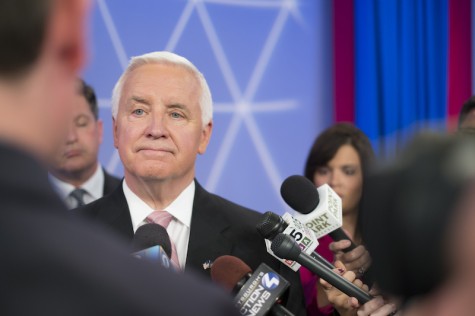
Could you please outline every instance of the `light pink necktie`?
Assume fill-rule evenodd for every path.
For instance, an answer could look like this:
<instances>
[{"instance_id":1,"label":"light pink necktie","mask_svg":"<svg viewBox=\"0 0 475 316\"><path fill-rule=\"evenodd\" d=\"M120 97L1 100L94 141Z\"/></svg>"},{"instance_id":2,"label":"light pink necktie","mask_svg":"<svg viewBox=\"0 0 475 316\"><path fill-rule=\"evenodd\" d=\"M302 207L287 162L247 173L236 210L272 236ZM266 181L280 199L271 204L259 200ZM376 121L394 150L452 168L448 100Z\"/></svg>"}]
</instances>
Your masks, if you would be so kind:
<instances>
[{"instance_id":1,"label":"light pink necktie","mask_svg":"<svg viewBox=\"0 0 475 316\"><path fill-rule=\"evenodd\" d=\"M171 214L166 211L154 211L146 217L146 222L151 223L155 223L167 229L168 226L173 218ZM175 264L176 268L180 269L180 267L175 244L170 238L171 248L172 248L171 261Z\"/></svg>"}]
</instances>

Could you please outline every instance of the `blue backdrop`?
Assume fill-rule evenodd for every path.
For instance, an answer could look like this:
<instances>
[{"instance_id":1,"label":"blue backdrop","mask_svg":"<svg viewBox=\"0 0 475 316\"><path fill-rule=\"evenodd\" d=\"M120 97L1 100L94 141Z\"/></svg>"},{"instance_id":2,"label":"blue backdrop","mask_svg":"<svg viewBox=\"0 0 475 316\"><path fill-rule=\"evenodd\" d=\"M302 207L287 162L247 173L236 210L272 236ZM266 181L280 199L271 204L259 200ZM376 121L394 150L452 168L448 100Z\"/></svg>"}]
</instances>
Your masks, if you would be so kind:
<instances>
[{"instance_id":1,"label":"blue backdrop","mask_svg":"<svg viewBox=\"0 0 475 316\"><path fill-rule=\"evenodd\" d=\"M289 175L301 174L307 153L317 133L333 122L332 103L332 65L331 0L207 0L155 0L115 1L97 0L91 16L89 64L84 73L85 79L96 88L100 105L100 117L104 120L105 136L99 158L107 170L121 176L123 171L119 158L112 144L112 123L110 111L110 97L113 86L132 56L158 50L169 50L187 57L203 72L209 83L214 99L214 129L210 145L206 154L198 158L197 179L209 190L234 201L262 212L269 210L280 213L287 209L279 194L280 183Z\"/></svg>"},{"instance_id":2,"label":"blue backdrop","mask_svg":"<svg viewBox=\"0 0 475 316\"><path fill-rule=\"evenodd\" d=\"M447 111L447 81L448 9L447 0L385 0L381 1L367 0L355 1L355 21L356 115L355 122L371 139L377 152L383 156L390 155L414 133L422 129L429 129L445 130Z\"/></svg>"}]
</instances>

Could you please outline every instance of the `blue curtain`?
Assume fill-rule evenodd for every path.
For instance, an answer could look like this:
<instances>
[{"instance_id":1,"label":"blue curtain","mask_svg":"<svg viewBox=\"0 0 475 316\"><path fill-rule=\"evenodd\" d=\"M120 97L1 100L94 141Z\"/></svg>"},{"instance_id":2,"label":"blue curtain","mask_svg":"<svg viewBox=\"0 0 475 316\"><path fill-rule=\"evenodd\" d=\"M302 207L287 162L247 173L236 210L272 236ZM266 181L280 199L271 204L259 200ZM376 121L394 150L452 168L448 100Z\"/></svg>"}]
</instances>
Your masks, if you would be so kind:
<instances>
[{"instance_id":1,"label":"blue curtain","mask_svg":"<svg viewBox=\"0 0 475 316\"><path fill-rule=\"evenodd\" d=\"M356 79L355 122L370 138L376 151L383 156L391 154L416 131L422 128L441 129L445 127L446 107L446 98L448 27L448 4L446 0L355 0L355 73Z\"/></svg>"}]
</instances>

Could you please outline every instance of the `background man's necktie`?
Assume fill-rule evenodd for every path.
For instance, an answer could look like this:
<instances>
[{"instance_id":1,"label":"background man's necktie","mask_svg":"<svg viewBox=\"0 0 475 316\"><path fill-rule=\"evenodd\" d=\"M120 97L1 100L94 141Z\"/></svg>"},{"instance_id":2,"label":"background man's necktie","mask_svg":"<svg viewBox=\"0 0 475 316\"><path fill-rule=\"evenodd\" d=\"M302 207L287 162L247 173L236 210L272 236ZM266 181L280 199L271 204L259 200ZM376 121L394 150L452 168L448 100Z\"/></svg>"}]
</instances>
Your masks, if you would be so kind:
<instances>
[{"instance_id":1,"label":"background man's necktie","mask_svg":"<svg viewBox=\"0 0 475 316\"><path fill-rule=\"evenodd\" d=\"M87 192L83 189L79 188L75 188L70 194L70 195L77 203L77 207L86 205L85 204L84 199L84 196Z\"/></svg>"}]
</instances>

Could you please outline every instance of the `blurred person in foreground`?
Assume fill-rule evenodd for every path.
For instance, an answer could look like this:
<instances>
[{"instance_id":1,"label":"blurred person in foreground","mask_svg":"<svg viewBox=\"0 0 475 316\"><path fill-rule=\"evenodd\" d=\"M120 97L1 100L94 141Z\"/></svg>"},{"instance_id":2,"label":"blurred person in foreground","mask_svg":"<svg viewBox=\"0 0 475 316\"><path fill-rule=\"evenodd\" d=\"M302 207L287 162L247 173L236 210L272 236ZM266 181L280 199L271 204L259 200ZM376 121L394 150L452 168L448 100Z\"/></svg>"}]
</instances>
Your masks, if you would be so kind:
<instances>
[{"instance_id":1,"label":"blurred person in foreground","mask_svg":"<svg viewBox=\"0 0 475 316\"><path fill-rule=\"evenodd\" d=\"M308 156L305 168L305 176L318 187L326 183L342 198L343 228L349 237L359 246L346 254L343 250L351 245L349 240L335 241L328 235L319 239L319 244L316 251L331 262L339 260L345 264L347 269L362 277L371 264L371 260L368 252L362 242L361 233L357 228L357 223L364 180L375 157L370 141L362 131L350 123L338 123L323 131L316 139ZM334 305L330 303L325 292L321 288L318 278L305 268L301 268L300 272L302 281L305 291L308 315L328 315L333 313Z\"/></svg>"},{"instance_id":2,"label":"blurred person in foreground","mask_svg":"<svg viewBox=\"0 0 475 316\"><path fill-rule=\"evenodd\" d=\"M51 182L58 193L70 209L82 206L110 193L120 184L121 180L106 172L98 162L99 148L103 138L103 122L99 119L97 99L93 88L81 79L77 79L76 93L74 97L69 127L62 145L58 147L57 152L49 168Z\"/></svg>"},{"instance_id":3,"label":"blurred person in foreground","mask_svg":"<svg viewBox=\"0 0 475 316\"><path fill-rule=\"evenodd\" d=\"M475 240L473 226L475 222L475 145L474 140L463 135L455 137L426 135L416 138L396 162L383 168L368 178L363 199L364 211L361 218L361 229L366 243L372 254L375 280L383 295L358 308L356 299L340 295L340 300L347 300L347 304L353 306L355 312L344 315L387 315L388 311L394 312L394 305L382 297L403 303L399 314L406 316L418 315L425 316L472 315L475 308L473 293L475 293L475 273L473 269L475 262L475 251L472 245ZM363 288L362 282L345 273L345 277Z\"/></svg>"},{"instance_id":4,"label":"blurred person in foreground","mask_svg":"<svg viewBox=\"0 0 475 316\"><path fill-rule=\"evenodd\" d=\"M0 262L0 315L236 315L231 303L217 291L189 278L172 273L131 257L124 246L110 236L73 221L68 215L64 205L51 187L42 164L47 162L63 139L68 126L77 73L84 61L84 23L89 2L78 0L0 0L0 141L0 251L2 255Z\"/></svg>"}]
</instances>

